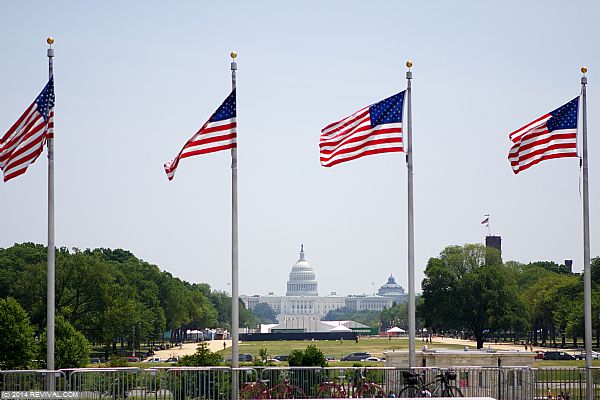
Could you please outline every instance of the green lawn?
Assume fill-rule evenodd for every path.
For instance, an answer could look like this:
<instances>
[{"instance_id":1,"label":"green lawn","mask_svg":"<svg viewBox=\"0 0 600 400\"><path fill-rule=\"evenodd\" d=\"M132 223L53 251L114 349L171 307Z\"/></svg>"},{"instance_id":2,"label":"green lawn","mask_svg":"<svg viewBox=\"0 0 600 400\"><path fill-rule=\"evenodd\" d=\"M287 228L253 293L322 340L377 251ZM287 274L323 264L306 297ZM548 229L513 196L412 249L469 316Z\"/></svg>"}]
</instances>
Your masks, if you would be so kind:
<instances>
[{"instance_id":1,"label":"green lawn","mask_svg":"<svg viewBox=\"0 0 600 400\"><path fill-rule=\"evenodd\" d=\"M402 338L394 338L390 340L386 338L362 338L357 342L348 340L342 341L329 341L325 340L317 341L268 341L246 342L240 343L239 350L240 354L251 354L257 358L259 354L259 349L266 348L270 357L289 354L293 349L305 349L308 345L313 344L323 351L326 356L333 356L337 360L346 355L353 352L367 352L376 357L382 357L384 351L391 350L408 350L408 339ZM462 350L465 346L459 345L428 343L428 348L438 348L457 349ZM231 357L231 348L226 348L228 349L219 351L226 359ZM425 344L423 340L416 339L416 347L419 351Z\"/></svg>"},{"instance_id":2,"label":"green lawn","mask_svg":"<svg viewBox=\"0 0 600 400\"><path fill-rule=\"evenodd\" d=\"M539 368L564 367L562 368L569 367L585 367L585 360L535 360L534 367ZM592 360L593 366L600 366L600 360Z\"/></svg>"}]
</instances>

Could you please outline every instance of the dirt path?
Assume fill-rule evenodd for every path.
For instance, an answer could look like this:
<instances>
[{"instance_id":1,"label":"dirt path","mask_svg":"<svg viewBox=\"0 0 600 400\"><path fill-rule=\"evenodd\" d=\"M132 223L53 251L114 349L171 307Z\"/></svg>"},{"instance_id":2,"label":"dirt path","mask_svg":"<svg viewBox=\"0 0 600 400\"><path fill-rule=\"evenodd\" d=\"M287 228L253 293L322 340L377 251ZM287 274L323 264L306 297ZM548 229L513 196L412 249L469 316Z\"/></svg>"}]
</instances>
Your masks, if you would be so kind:
<instances>
[{"instance_id":1,"label":"dirt path","mask_svg":"<svg viewBox=\"0 0 600 400\"><path fill-rule=\"evenodd\" d=\"M173 356L180 356L187 355L195 353L198 345L198 343L183 343L181 347L174 347L170 349L165 350L161 350L155 351L154 357L158 357L162 359L166 359ZM224 342L227 348L231 346L231 340L210 340L212 341L207 341L209 349L214 352L224 349L223 344Z\"/></svg>"}]
</instances>

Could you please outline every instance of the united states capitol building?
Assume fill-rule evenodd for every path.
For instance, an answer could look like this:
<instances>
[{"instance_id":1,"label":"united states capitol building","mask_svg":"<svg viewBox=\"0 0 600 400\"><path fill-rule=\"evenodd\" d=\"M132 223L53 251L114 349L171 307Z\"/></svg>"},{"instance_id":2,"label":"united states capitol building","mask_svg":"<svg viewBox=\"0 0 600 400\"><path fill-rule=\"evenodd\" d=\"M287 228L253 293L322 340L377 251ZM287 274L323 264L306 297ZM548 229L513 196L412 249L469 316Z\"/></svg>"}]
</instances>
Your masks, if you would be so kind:
<instances>
[{"instance_id":1,"label":"united states capitol building","mask_svg":"<svg viewBox=\"0 0 600 400\"><path fill-rule=\"evenodd\" d=\"M285 296L276 296L272 292L267 295L240 296L247 308L252 310L260 303L266 303L273 309L280 323L290 320L294 320L299 317L317 321L326 315L329 311L344 307L354 310L371 310L378 311L392 307L394 303L406 303L407 297L403 288L395 282L395 278L391 274L386 283L379 288L377 294L367 295L357 295L339 296L334 292L325 296L319 296L315 271L307 260L302 246L300 252L299 260L293 265L290 273Z\"/></svg>"}]
</instances>

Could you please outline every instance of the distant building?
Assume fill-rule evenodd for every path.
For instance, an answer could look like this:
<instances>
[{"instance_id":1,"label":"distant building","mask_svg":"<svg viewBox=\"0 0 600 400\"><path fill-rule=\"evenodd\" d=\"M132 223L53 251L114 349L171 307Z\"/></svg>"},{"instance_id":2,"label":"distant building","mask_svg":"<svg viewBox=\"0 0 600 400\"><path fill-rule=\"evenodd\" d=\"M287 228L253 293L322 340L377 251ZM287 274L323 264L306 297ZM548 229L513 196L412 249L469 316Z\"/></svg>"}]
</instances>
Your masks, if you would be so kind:
<instances>
[{"instance_id":1,"label":"distant building","mask_svg":"<svg viewBox=\"0 0 600 400\"><path fill-rule=\"evenodd\" d=\"M286 296L276 296L271 292L267 295L240 296L247 308L252 310L260 303L266 303L273 309L280 324L296 325L297 321L307 327L312 323L315 327L319 326L316 322L326 315L329 311L344 307L354 310L371 310L378 311L392 307L394 303L401 303L407 301L403 288L395 282L395 278L390 275L387 282L379 290L377 295L359 295L339 296L334 292L327 296L318 296L318 285L315 272L310 263L306 259L302 245L299 259L292 267L287 284Z\"/></svg>"},{"instance_id":2,"label":"distant building","mask_svg":"<svg viewBox=\"0 0 600 400\"><path fill-rule=\"evenodd\" d=\"M501 236L486 236L486 247L489 247L497 249L501 254Z\"/></svg>"},{"instance_id":3,"label":"distant building","mask_svg":"<svg viewBox=\"0 0 600 400\"><path fill-rule=\"evenodd\" d=\"M380 287L377 294L380 296L392 298L396 303L407 303L407 296L404 289L400 285L396 283L395 279L391 274L388 279L387 283Z\"/></svg>"}]
</instances>

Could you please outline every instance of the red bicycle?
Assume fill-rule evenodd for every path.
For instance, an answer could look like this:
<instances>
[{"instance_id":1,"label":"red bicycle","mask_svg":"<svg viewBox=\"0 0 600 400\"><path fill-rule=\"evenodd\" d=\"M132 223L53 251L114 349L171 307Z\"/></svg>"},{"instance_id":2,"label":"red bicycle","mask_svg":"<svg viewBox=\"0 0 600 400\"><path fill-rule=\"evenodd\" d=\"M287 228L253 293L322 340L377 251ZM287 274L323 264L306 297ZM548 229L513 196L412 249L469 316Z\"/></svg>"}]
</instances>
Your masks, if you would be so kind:
<instances>
[{"instance_id":1,"label":"red bicycle","mask_svg":"<svg viewBox=\"0 0 600 400\"><path fill-rule=\"evenodd\" d=\"M268 385L269 380L259 380L255 382L248 382L244 384L241 390L239 395L241 399L271 399L270 392Z\"/></svg>"},{"instance_id":2,"label":"red bicycle","mask_svg":"<svg viewBox=\"0 0 600 400\"><path fill-rule=\"evenodd\" d=\"M304 391L298 386L290 384L289 378L285 377L283 383L277 385L271 389L271 398L276 399L302 399L306 398Z\"/></svg>"},{"instance_id":3,"label":"red bicycle","mask_svg":"<svg viewBox=\"0 0 600 400\"><path fill-rule=\"evenodd\" d=\"M356 383L351 390L352 397L365 398L385 398L385 393L382 387L375 383L369 381L364 375L362 370L359 371L360 375ZM347 378L344 376L340 376L335 379L340 380L339 384L335 382L325 382L320 385L317 394L317 398L349 398L348 397L343 381Z\"/></svg>"}]
</instances>

